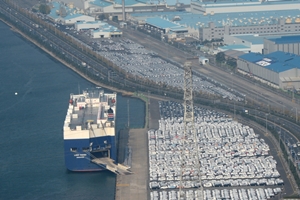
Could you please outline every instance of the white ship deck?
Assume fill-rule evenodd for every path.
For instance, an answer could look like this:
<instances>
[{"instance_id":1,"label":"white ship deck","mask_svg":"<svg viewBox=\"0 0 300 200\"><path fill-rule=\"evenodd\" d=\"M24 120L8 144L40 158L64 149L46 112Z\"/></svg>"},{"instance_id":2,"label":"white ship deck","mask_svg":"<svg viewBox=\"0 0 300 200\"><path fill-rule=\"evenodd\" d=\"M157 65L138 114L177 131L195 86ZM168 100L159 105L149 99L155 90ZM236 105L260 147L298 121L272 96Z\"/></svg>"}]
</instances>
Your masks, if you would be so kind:
<instances>
[{"instance_id":1,"label":"white ship deck","mask_svg":"<svg viewBox=\"0 0 300 200\"><path fill-rule=\"evenodd\" d=\"M77 95L71 94L70 97L70 102L64 125L64 139L85 139L94 137L107 136L115 136L115 121L114 117L116 112L116 94L114 93L109 94L105 93L101 90L93 90L91 91L85 91L81 94Z\"/></svg>"}]
</instances>

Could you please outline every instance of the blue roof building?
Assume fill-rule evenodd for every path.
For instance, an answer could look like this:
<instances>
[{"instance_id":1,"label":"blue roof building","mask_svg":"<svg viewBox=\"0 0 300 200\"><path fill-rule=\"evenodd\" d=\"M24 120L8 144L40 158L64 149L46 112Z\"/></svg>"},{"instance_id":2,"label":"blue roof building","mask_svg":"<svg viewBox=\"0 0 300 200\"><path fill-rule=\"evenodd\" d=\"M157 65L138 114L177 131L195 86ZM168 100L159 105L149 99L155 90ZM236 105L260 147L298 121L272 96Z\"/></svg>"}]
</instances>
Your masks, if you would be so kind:
<instances>
[{"instance_id":1,"label":"blue roof building","mask_svg":"<svg viewBox=\"0 0 300 200\"><path fill-rule=\"evenodd\" d=\"M269 11L249 12L227 13L211 13L195 14L188 12L160 12L138 13L130 14L137 21L148 20L148 18L160 18L163 20L176 23L187 28L190 35L203 41L207 40L209 41L215 39L223 39L225 34L229 35L262 34L266 35L279 34L287 34L296 33L300 31L300 11L298 8L293 10L283 10Z\"/></svg>"},{"instance_id":2,"label":"blue roof building","mask_svg":"<svg viewBox=\"0 0 300 200\"><path fill-rule=\"evenodd\" d=\"M284 36L276 38L270 38L269 40L274 42L276 44L284 44L295 43L299 43L300 41L300 35L297 35L293 36Z\"/></svg>"},{"instance_id":3,"label":"blue roof building","mask_svg":"<svg viewBox=\"0 0 300 200\"><path fill-rule=\"evenodd\" d=\"M166 33L170 31L176 33L181 33L188 32L187 28L183 26L170 21L166 20L163 19L158 17L153 17L155 18L147 18L145 21L147 25L146 25L149 29L154 28L158 29Z\"/></svg>"},{"instance_id":4,"label":"blue roof building","mask_svg":"<svg viewBox=\"0 0 300 200\"><path fill-rule=\"evenodd\" d=\"M252 53L244 54L238 57L237 63L238 71L245 74L249 75L261 81L270 85L279 88L288 89L291 87L298 89L300 88L300 65L299 67L300 60L300 56L294 54L286 53L281 51L278 51L265 55L257 53Z\"/></svg>"},{"instance_id":5,"label":"blue roof building","mask_svg":"<svg viewBox=\"0 0 300 200\"><path fill-rule=\"evenodd\" d=\"M208 1L196 0L192 0L191 5L191 12L199 14L200 13L205 13L209 14L213 12L214 13L228 13L251 12L272 11L285 10L289 10L300 9L300 0L287 1L287 0L275 0L269 1L253 0L212 0Z\"/></svg>"},{"instance_id":6,"label":"blue roof building","mask_svg":"<svg viewBox=\"0 0 300 200\"><path fill-rule=\"evenodd\" d=\"M264 53L267 54L277 51L282 51L288 53L297 54L295 55L300 55L300 35L293 35L289 36L283 36L275 38L268 38L264 39Z\"/></svg>"}]
</instances>

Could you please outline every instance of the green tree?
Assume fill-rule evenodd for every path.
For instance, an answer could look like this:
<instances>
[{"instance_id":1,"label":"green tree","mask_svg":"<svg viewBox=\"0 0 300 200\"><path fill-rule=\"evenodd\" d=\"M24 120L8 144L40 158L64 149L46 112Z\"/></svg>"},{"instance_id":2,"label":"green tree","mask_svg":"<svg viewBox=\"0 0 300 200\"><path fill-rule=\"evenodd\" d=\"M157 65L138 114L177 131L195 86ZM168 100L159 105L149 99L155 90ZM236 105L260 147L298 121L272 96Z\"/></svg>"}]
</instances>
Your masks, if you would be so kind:
<instances>
[{"instance_id":1,"label":"green tree","mask_svg":"<svg viewBox=\"0 0 300 200\"><path fill-rule=\"evenodd\" d=\"M227 60L227 64L232 67L235 68L237 65L236 59L232 58L230 58Z\"/></svg>"},{"instance_id":2,"label":"green tree","mask_svg":"<svg viewBox=\"0 0 300 200\"><path fill-rule=\"evenodd\" d=\"M106 19L106 18L105 14L100 14L98 17L99 20L102 21L105 19Z\"/></svg>"},{"instance_id":3,"label":"green tree","mask_svg":"<svg viewBox=\"0 0 300 200\"><path fill-rule=\"evenodd\" d=\"M221 63L225 61L226 61L224 52L221 52L217 53L216 57L216 61Z\"/></svg>"},{"instance_id":4,"label":"green tree","mask_svg":"<svg viewBox=\"0 0 300 200\"><path fill-rule=\"evenodd\" d=\"M49 6L45 4L41 4L39 7L39 11L44 14L49 14L51 10Z\"/></svg>"}]
</instances>

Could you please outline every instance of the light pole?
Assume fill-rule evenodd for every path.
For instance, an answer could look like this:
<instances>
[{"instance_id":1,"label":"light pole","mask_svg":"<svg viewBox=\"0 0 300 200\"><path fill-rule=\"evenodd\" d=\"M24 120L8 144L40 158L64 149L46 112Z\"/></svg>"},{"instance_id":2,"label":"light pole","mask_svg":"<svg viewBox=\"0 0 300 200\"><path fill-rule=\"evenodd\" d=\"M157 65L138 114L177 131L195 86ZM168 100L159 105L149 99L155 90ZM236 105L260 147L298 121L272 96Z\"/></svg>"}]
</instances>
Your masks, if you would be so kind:
<instances>
[{"instance_id":1,"label":"light pole","mask_svg":"<svg viewBox=\"0 0 300 200\"><path fill-rule=\"evenodd\" d=\"M285 146L285 132L283 130L283 142ZM283 123L282 128L284 125Z\"/></svg>"},{"instance_id":2,"label":"light pole","mask_svg":"<svg viewBox=\"0 0 300 200\"><path fill-rule=\"evenodd\" d=\"M279 124L279 129L280 127L279 134L279 143L280 153L281 151L281 124Z\"/></svg>"},{"instance_id":3,"label":"light pole","mask_svg":"<svg viewBox=\"0 0 300 200\"><path fill-rule=\"evenodd\" d=\"M296 123L298 123L298 115L297 106L296 109Z\"/></svg>"},{"instance_id":4,"label":"light pole","mask_svg":"<svg viewBox=\"0 0 300 200\"><path fill-rule=\"evenodd\" d=\"M267 131L267 118L268 114L266 112L266 134L268 134Z\"/></svg>"},{"instance_id":5,"label":"light pole","mask_svg":"<svg viewBox=\"0 0 300 200\"><path fill-rule=\"evenodd\" d=\"M235 101L233 98L233 104L234 102L233 109L233 120L235 120ZM233 93L233 73L231 72L230 74L232 75L231 82L231 90Z\"/></svg>"},{"instance_id":6,"label":"light pole","mask_svg":"<svg viewBox=\"0 0 300 200\"><path fill-rule=\"evenodd\" d=\"M296 123L298 123L298 116L297 107L295 107L296 109Z\"/></svg>"},{"instance_id":7,"label":"light pole","mask_svg":"<svg viewBox=\"0 0 300 200\"><path fill-rule=\"evenodd\" d=\"M165 45L167 49L167 60L169 60L169 49L168 44L165 44Z\"/></svg>"}]
</instances>

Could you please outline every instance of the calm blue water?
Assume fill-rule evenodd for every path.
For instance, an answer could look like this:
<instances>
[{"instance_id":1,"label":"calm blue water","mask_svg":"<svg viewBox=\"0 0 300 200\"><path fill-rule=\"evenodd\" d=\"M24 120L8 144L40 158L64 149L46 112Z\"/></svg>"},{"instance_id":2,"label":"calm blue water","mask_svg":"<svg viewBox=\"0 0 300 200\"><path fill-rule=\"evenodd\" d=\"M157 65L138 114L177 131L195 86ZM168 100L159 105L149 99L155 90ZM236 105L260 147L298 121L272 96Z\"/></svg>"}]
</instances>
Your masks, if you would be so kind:
<instances>
[{"instance_id":1,"label":"calm blue water","mask_svg":"<svg viewBox=\"0 0 300 200\"><path fill-rule=\"evenodd\" d=\"M72 173L67 171L64 164L62 127L68 105L69 93L78 93L78 84L82 88L93 87L93 85L50 57L15 33L7 26L0 21L0 146L0 199L99 199L110 200L114 199L115 187L115 175L109 172L87 173ZM144 122L144 105L139 99L129 99L131 127L141 127ZM127 122L127 98L119 95L118 99L117 122L118 129L124 127Z\"/></svg>"}]
</instances>

